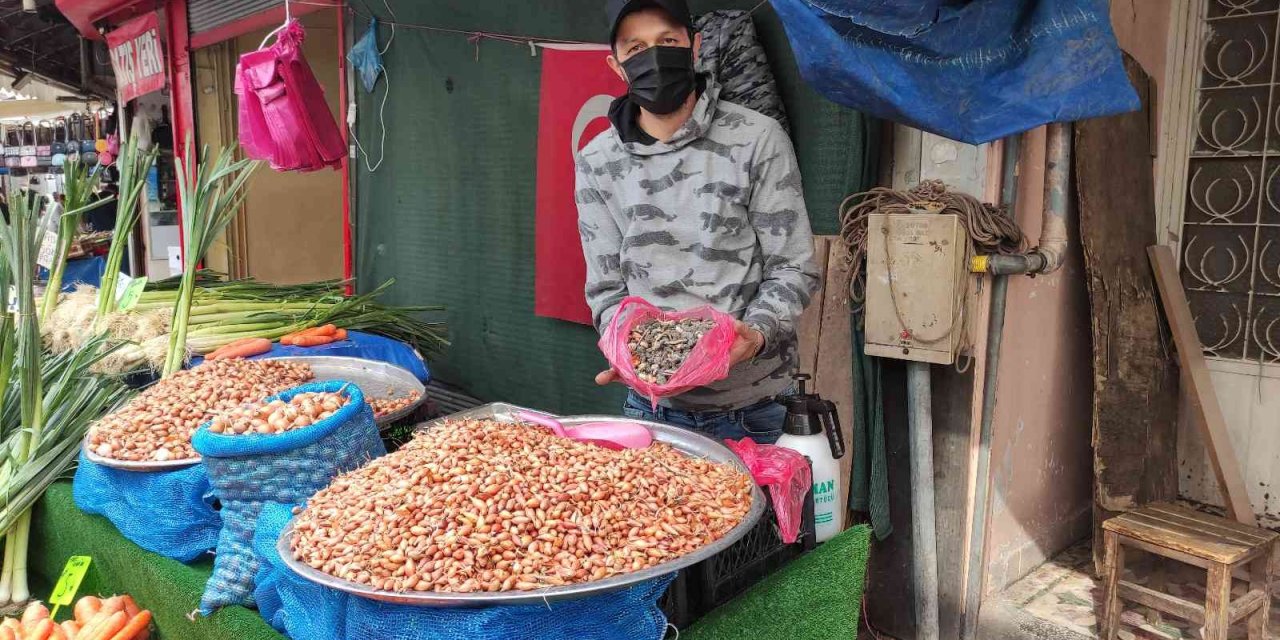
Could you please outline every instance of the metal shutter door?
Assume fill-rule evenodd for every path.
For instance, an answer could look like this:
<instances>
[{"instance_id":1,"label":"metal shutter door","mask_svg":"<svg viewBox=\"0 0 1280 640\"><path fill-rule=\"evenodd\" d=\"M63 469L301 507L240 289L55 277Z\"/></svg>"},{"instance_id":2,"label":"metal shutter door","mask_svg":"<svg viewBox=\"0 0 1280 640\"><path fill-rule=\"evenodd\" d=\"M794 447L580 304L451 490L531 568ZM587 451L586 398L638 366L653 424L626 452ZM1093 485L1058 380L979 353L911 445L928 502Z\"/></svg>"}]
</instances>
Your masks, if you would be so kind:
<instances>
[{"instance_id":1,"label":"metal shutter door","mask_svg":"<svg viewBox=\"0 0 1280 640\"><path fill-rule=\"evenodd\" d=\"M282 4L282 0L188 0L188 18L190 31L193 35L205 32Z\"/></svg>"}]
</instances>

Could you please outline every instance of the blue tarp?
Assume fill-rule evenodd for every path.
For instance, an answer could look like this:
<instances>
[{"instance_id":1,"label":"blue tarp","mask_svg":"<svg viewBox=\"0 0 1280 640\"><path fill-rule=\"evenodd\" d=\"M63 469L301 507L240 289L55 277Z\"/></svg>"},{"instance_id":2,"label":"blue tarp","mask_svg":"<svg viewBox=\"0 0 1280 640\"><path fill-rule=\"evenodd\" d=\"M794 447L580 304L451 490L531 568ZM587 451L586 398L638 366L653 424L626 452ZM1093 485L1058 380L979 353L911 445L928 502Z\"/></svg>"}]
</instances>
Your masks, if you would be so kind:
<instances>
[{"instance_id":1,"label":"blue tarp","mask_svg":"<svg viewBox=\"0 0 1280 640\"><path fill-rule=\"evenodd\" d=\"M80 283L96 287L100 285L101 278L105 270L105 258L98 256L86 257L88 258L68 259L63 275L63 282L61 290L65 292L72 292ZM46 269L40 267L38 277L47 279L48 273Z\"/></svg>"},{"instance_id":2,"label":"blue tarp","mask_svg":"<svg viewBox=\"0 0 1280 640\"><path fill-rule=\"evenodd\" d=\"M1127 112L1140 108L1139 100L1127 78L1110 23L1106 0L845 0L771 0L783 22L804 79L826 98L865 113L976 145L1052 122L1063 122Z\"/></svg>"}]
</instances>

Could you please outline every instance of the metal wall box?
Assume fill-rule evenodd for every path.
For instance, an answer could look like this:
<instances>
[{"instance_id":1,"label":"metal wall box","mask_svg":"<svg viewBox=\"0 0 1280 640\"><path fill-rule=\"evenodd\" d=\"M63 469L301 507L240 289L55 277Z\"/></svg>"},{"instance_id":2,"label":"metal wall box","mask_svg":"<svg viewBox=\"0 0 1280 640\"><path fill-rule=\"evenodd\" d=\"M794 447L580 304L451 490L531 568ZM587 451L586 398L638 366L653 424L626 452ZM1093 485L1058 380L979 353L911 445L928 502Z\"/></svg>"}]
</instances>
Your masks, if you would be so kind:
<instances>
[{"instance_id":1,"label":"metal wall box","mask_svg":"<svg viewBox=\"0 0 1280 640\"><path fill-rule=\"evenodd\" d=\"M962 341L964 297L958 294L969 285L966 259L967 233L956 215L924 213L920 214L870 214L868 221L865 320L866 342L865 350L868 355L939 364L951 364L955 361L957 344Z\"/></svg>"}]
</instances>

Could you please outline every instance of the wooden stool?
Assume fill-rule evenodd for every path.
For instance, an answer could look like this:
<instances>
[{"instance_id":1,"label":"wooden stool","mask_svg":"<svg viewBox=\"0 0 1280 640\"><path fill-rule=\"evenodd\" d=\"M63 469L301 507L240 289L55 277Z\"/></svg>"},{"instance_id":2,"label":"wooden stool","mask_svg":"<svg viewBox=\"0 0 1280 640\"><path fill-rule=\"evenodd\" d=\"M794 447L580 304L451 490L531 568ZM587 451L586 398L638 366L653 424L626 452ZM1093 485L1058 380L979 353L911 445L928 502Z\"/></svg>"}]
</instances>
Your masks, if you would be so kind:
<instances>
[{"instance_id":1,"label":"wooden stool","mask_svg":"<svg viewBox=\"0 0 1280 640\"><path fill-rule=\"evenodd\" d=\"M1100 625L1100 639L1115 640L1119 626L1124 599L1204 626L1203 640L1227 640L1229 625L1248 617L1248 640L1267 640L1271 595L1268 569L1278 534L1171 504L1151 504L1103 522L1105 539L1103 620ZM1137 584L1121 580L1126 546L1206 569L1208 573L1205 604L1201 605ZM1233 570L1248 564L1249 592L1232 602L1231 595Z\"/></svg>"}]
</instances>

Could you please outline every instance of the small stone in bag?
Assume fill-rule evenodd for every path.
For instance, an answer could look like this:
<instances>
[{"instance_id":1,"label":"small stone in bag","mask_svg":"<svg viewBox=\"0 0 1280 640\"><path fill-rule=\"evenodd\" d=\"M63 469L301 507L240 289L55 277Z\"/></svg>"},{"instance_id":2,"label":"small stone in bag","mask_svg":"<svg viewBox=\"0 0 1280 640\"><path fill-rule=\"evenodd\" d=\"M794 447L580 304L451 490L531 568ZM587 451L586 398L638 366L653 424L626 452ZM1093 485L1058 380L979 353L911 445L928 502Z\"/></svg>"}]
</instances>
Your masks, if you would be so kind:
<instances>
[{"instance_id":1,"label":"small stone in bag","mask_svg":"<svg viewBox=\"0 0 1280 640\"><path fill-rule=\"evenodd\" d=\"M663 384L680 368L700 338L715 326L714 320L689 318L680 320L652 320L639 325L632 330L629 337L629 346L632 356L632 363L640 379L650 383Z\"/></svg>"}]
</instances>

